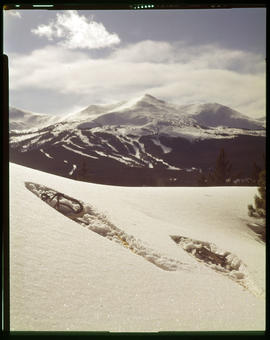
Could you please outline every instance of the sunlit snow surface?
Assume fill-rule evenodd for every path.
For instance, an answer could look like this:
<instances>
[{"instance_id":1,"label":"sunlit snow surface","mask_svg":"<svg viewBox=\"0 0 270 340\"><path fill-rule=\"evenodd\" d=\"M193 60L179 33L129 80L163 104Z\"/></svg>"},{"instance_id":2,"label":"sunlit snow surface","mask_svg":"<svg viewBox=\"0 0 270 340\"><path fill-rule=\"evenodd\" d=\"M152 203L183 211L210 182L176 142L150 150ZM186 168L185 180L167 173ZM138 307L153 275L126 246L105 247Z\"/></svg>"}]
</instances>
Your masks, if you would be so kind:
<instances>
[{"instance_id":1,"label":"sunlit snow surface","mask_svg":"<svg viewBox=\"0 0 270 340\"><path fill-rule=\"evenodd\" d=\"M265 330L265 245L246 224L255 222L247 214L247 205L252 202L256 191L255 187L169 188L134 188L106 186L80 182L44 173L17 165L10 164L10 216L11 278L11 330L49 330L142 332L165 331ZM68 218L48 205L26 188L25 182L38 183L82 201L90 208L87 218L90 228ZM195 258L194 248L199 249L201 244L209 245L211 252L226 256L232 254L227 263L236 271L243 273L247 284L242 286L243 276L231 277L228 273L217 270L214 265ZM104 220L125 236L128 244L111 240L96 231L104 226ZM136 247L168 264L170 260L172 270L166 270L127 247L130 239ZM171 236L185 238L173 240ZM93 210L98 215L90 215Z\"/></svg>"}]
</instances>

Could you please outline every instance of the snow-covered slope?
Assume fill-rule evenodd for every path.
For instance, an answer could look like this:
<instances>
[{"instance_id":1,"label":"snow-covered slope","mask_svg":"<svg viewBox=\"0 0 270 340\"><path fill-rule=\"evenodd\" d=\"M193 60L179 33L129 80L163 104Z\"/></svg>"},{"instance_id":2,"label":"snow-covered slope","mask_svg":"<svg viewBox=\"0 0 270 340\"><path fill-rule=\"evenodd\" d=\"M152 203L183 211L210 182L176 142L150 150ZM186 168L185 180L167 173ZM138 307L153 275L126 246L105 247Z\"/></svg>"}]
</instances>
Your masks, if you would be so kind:
<instances>
[{"instance_id":1,"label":"snow-covered slope","mask_svg":"<svg viewBox=\"0 0 270 340\"><path fill-rule=\"evenodd\" d=\"M48 174L10 163L10 187L11 307L11 330L41 330L114 331L161 331L264 330L265 320L264 282L265 278L265 246L247 226L252 220L247 214L247 206L253 199L256 188L240 187L184 188L133 188L106 186L80 182ZM107 221L107 226L114 226L130 239L136 249L141 249L141 253L132 252L124 243L116 243L91 230L93 225L83 226L54 210L26 188L25 182L32 182L47 186L84 202L89 206L88 219L95 224L99 215L99 221ZM235 255L245 272L244 279L237 282L235 278L194 258L172 239L172 235L201 241ZM151 257L164 264L165 270L151 262Z\"/></svg>"},{"instance_id":2,"label":"snow-covered slope","mask_svg":"<svg viewBox=\"0 0 270 340\"><path fill-rule=\"evenodd\" d=\"M102 125L145 125L149 123L156 124L160 121L165 121L169 123L173 121L176 123L184 125L186 124L190 125L194 123L191 119L187 119L186 115L182 114L180 116L176 107L163 101L156 98L147 94L141 98L140 98L134 103L130 102L130 106L123 105L116 109L111 113L104 115L96 120L96 122Z\"/></svg>"}]
</instances>

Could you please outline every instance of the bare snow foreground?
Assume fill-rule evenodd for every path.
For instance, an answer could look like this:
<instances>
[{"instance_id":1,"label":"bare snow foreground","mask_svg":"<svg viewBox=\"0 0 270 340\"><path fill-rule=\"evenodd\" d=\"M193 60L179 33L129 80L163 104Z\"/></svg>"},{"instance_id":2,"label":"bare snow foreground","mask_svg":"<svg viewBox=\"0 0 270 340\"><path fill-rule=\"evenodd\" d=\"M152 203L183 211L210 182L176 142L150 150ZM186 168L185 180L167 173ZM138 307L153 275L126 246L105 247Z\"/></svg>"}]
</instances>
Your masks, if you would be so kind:
<instances>
[{"instance_id":1,"label":"bare snow foreground","mask_svg":"<svg viewBox=\"0 0 270 340\"><path fill-rule=\"evenodd\" d=\"M30 169L10 163L10 225L11 269L11 330L60 331L102 331L135 332L174 331L265 330L265 245L246 224L255 222L247 214L247 205L252 202L257 189L250 187L175 188L134 188L107 186L80 182ZM84 206L85 214L77 220L72 220L54 209L37 197L40 189L47 187L79 200Z\"/></svg>"}]
</instances>

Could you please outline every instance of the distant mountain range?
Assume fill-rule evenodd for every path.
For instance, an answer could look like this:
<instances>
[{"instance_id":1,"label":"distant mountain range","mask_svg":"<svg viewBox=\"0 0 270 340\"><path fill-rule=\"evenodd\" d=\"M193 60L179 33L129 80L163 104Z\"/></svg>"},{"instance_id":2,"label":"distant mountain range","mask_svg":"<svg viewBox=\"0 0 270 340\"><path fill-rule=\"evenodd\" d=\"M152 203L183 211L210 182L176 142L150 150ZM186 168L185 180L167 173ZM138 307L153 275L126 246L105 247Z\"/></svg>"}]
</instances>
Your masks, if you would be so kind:
<instances>
[{"instance_id":1,"label":"distant mountain range","mask_svg":"<svg viewBox=\"0 0 270 340\"><path fill-rule=\"evenodd\" d=\"M59 117L50 115L34 113L10 107L10 130L20 130L34 128L38 128L59 122L65 122L78 121L95 123L98 125L135 125L142 126L151 122L155 124L159 122L168 123L173 123L182 126L185 124L191 125L196 123L205 127L212 127L223 126L232 128L247 129L263 129L263 125L264 117L257 119L252 119L228 107L216 103L196 104L177 106L158 99L147 94L142 97L109 105L92 105L79 112Z\"/></svg>"},{"instance_id":2,"label":"distant mountain range","mask_svg":"<svg viewBox=\"0 0 270 340\"><path fill-rule=\"evenodd\" d=\"M242 178L249 176L253 162L259 164L263 163L263 156L265 145L265 124L263 120L252 119L228 107L216 103L198 104L179 106L169 103L147 94L142 97L110 105L92 105L77 113L59 117L28 112L10 107L10 160L17 163L48 172L77 179L109 184L126 185L195 185L200 173L209 171L215 164L215 160L220 149L224 148L233 165L234 171Z\"/></svg>"}]
</instances>

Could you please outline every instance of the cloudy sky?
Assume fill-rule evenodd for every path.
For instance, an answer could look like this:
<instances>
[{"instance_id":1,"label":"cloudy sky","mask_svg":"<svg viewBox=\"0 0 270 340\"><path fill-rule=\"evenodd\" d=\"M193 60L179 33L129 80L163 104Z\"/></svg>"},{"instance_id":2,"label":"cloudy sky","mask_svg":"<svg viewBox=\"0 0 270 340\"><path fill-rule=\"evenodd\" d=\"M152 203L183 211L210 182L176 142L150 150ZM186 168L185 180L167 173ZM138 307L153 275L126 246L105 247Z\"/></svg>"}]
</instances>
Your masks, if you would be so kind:
<instances>
[{"instance_id":1,"label":"cloudy sky","mask_svg":"<svg viewBox=\"0 0 270 340\"><path fill-rule=\"evenodd\" d=\"M9 56L10 76L10 105L34 112L54 114L65 114L78 111L92 104L103 104L136 98L146 93L177 104L216 102L230 107L255 118L265 115L265 100L266 9L251 9L168 10L126 11L58 11L36 10L6 11L4 15L4 51Z\"/></svg>"}]
</instances>

